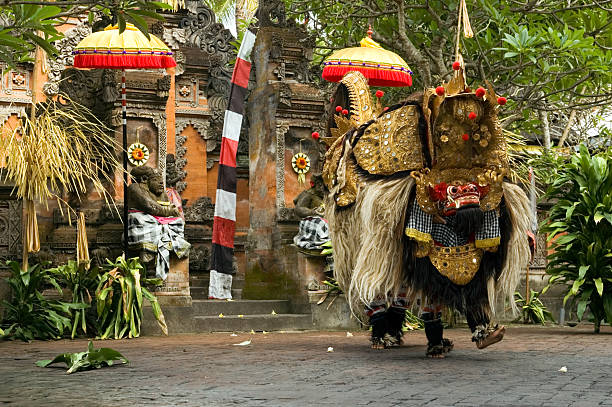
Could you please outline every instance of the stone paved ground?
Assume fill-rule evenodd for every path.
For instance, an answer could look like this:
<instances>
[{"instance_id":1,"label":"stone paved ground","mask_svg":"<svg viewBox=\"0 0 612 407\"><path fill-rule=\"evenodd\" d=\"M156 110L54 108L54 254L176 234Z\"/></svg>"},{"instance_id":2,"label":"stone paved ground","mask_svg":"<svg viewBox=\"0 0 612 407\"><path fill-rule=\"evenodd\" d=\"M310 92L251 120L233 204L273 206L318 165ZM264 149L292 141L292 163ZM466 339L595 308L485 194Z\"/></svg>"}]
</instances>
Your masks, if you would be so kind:
<instances>
[{"instance_id":1,"label":"stone paved ground","mask_svg":"<svg viewBox=\"0 0 612 407\"><path fill-rule=\"evenodd\" d=\"M369 349L367 333L359 332L350 337L344 332L261 333L231 337L227 334L184 335L167 337L148 337L131 340L96 342L96 346L110 346L120 351L131 361L130 365L108 368L66 376L63 369L39 368L33 365L36 360L51 358L60 352L85 350L85 340L24 343L0 342L0 403L22 406L360 406L476 406L579 406L612 405L612 329L605 327L601 335L591 335L589 327L562 328L511 327L502 343L480 352L470 341L467 329L447 330L447 336L455 340L456 346L450 357L443 360L432 360L424 358L425 338L422 332L407 333L404 346L395 349L378 351ZM249 338L253 340L250 346L231 346ZM567 367L567 373L557 372L563 366ZM333 354L326 351L329 345L334 348Z\"/></svg>"}]
</instances>

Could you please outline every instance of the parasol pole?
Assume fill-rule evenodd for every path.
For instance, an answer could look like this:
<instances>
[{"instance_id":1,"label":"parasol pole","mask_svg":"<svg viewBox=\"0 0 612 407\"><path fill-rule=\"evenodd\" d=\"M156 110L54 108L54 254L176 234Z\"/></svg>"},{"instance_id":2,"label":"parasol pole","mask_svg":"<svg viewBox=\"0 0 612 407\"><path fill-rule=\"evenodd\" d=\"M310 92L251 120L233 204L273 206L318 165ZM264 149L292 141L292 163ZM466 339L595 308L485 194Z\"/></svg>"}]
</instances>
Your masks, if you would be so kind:
<instances>
[{"instance_id":1,"label":"parasol pole","mask_svg":"<svg viewBox=\"0 0 612 407\"><path fill-rule=\"evenodd\" d=\"M128 163L127 150L127 114L126 103L127 105L126 96L126 81L125 68L122 69L121 88L122 120L122 134L123 156L123 192L124 196L123 223L123 232L124 240L123 245L124 253L124 257L127 261L128 255L128 176L127 167Z\"/></svg>"}]
</instances>

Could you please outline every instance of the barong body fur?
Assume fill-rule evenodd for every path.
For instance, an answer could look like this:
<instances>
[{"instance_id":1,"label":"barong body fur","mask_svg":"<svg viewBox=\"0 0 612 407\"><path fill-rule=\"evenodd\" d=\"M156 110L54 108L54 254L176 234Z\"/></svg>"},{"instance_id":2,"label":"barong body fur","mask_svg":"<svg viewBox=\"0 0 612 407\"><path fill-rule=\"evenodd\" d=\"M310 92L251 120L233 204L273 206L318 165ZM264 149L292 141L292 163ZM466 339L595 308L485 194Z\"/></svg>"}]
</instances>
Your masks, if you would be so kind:
<instances>
[{"instance_id":1,"label":"barong body fur","mask_svg":"<svg viewBox=\"0 0 612 407\"><path fill-rule=\"evenodd\" d=\"M390 299L402 292L413 298L422 293L407 286L404 258L404 230L407 210L415 182L410 176L399 178L391 178L372 181L361 181L355 203L347 208L338 208L333 201L334 194L342 185L342 177L338 178L338 183L328 195L326 205L326 216L330 225L330 233L334 250L334 276L345 293L354 314L360 315L364 304L369 304L382 297ZM503 183L504 199L509 218L506 226L510 227L508 242L499 248L503 257L503 266L500 274L488 280L486 290L491 312L494 312L496 298L500 296L508 300L514 314L517 310L513 297L521 275L528 265L530 254L526 232L530 224L529 200L523 190L518 185ZM345 151L341 166L351 164L346 162L349 151Z\"/></svg>"}]
</instances>

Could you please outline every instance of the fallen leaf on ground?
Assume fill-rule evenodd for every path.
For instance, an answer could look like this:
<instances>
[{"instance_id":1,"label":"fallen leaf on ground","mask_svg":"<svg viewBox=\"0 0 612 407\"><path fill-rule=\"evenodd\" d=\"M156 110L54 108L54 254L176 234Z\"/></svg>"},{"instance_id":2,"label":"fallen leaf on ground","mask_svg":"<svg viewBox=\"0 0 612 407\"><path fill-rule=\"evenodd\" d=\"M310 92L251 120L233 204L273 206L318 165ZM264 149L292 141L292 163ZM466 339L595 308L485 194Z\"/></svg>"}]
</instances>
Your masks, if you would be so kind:
<instances>
[{"instance_id":1,"label":"fallen leaf on ground","mask_svg":"<svg viewBox=\"0 0 612 407\"><path fill-rule=\"evenodd\" d=\"M346 336L349 337L353 337L353 334L350 332L346 332Z\"/></svg>"},{"instance_id":2,"label":"fallen leaf on ground","mask_svg":"<svg viewBox=\"0 0 612 407\"><path fill-rule=\"evenodd\" d=\"M328 347L327 350L327 352L334 352L334 348L332 347Z\"/></svg>"},{"instance_id":3,"label":"fallen leaf on ground","mask_svg":"<svg viewBox=\"0 0 612 407\"><path fill-rule=\"evenodd\" d=\"M251 344L251 340L247 340L237 344L232 344L235 346L246 346Z\"/></svg>"},{"instance_id":4,"label":"fallen leaf on ground","mask_svg":"<svg viewBox=\"0 0 612 407\"><path fill-rule=\"evenodd\" d=\"M225 317L224 316L223 313L220 313L218 317L221 318Z\"/></svg>"},{"instance_id":5,"label":"fallen leaf on ground","mask_svg":"<svg viewBox=\"0 0 612 407\"><path fill-rule=\"evenodd\" d=\"M239 336L237 334L233 333L229 336L234 337Z\"/></svg>"},{"instance_id":6,"label":"fallen leaf on ground","mask_svg":"<svg viewBox=\"0 0 612 407\"><path fill-rule=\"evenodd\" d=\"M271 313L271 315L277 315L275 311L273 310Z\"/></svg>"},{"instance_id":7,"label":"fallen leaf on ground","mask_svg":"<svg viewBox=\"0 0 612 407\"><path fill-rule=\"evenodd\" d=\"M563 372L564 373L568 371L567 367L565 366L561 367L559 370L559 372Z\"/></svg>"}]
</instances>

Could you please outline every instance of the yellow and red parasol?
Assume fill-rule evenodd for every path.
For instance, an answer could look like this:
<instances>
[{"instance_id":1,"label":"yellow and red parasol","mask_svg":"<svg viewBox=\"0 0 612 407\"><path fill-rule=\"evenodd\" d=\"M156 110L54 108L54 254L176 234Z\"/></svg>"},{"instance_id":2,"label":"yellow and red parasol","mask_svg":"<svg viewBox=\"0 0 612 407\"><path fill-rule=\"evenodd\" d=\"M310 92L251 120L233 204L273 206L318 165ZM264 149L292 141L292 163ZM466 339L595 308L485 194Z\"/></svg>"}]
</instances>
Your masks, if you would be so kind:
<instances>
[{"instance_id":1,"label":"yellow and red parasol","mask_svg":"<svg viewBox=\"0 0 612 407\"><path fill-rule=\"evenodd\" d=\"M118 26L108 26L102 31L92 33L81 41L74 49L74 67L79 68L122 69L122 84L121 88L122 104L123 150L124 207L123 212L124 236L124 253L127 258L128 240L128 195L127 191L128 177L127 167L128 163L126 93L125 80L125 69L166 69L175 67L176 63L172 56L171 50L157 37L153 35L146 36L133 25L128 23L122 33Z\"/></svg>"},{"instance_id":2,"label":"yellow and red parasol","mask_svg":"<svg viewBox=\"0 0 612 407\"><path fill-rule=\"evenodd\" d=\"M407 64L400 56L393 52L384 49L376 42L371 37L372 32L370 28L367 36L360 41L360 47L354 47L342 49L335 52L324 61L324 67L322 75L323 79L332 82L339 82L346 73L352 71L358 71L366 77L370 86L391 87L403 87L412 85L412 72Z\"/></svg>"},{"instance_id":3,"label":"yellow and red parasol","mask_svg":"<svg viewBox=\"0 0 612 407\"><path fill-rule=\"evenodd\" d=\"M173 53L158 37L151 35L149 39L133 25L128 23L124 32L120 33L117 26L108 26L102 31L93 33L85 38L78 44L73 52L74 56L74 66L78 68L123 69L146 69L169 68L175 67L176 63L172 57Z\"/></svg>"}]
</instances>

